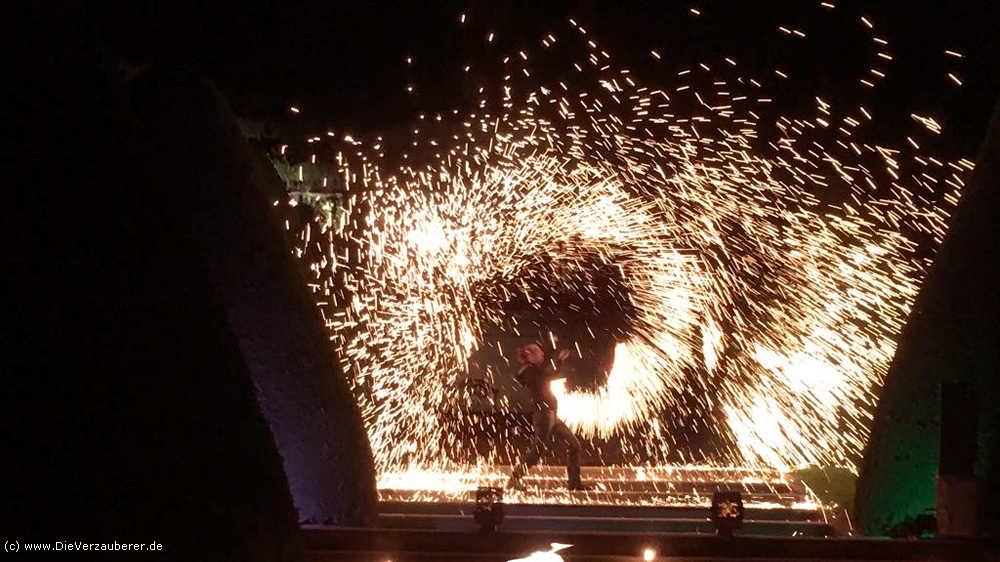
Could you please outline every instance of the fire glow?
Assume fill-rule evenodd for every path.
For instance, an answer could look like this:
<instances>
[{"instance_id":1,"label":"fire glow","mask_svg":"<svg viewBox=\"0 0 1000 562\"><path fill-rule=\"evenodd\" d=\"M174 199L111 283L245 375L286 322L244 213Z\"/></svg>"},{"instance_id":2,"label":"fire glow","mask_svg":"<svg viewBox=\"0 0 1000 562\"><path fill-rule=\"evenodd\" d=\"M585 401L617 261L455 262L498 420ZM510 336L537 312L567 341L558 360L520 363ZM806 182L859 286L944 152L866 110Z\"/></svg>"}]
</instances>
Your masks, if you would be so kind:
<instances>
[{"instance_id":1,"label":"fire glow","mask_svg":"<svg viewBox=\"0 0 1000 562\"><path fill-rule=\"evenodd\" d=\"M501 303L518 294L537 308L544 297L518 281L528 271L548 288L589 295L594 262L619 270L633 315L628 334L617 341L607 383L593 391L555 385L562 419L585 439L619 438L627 460L637 460L640 441L650 466L663 466L670 452L682 450L690 463L783 471L809 465L854 467L866 441L877 395L902 326L932 257L917 253L918 237L939 244L972 162L939 160L914 141L941 133L937 119L914 113L910 142L891 147L863 141L872 113L802 92L816 102L816 115L780 115L765 121L757 113L772 102L765 79L745 75L733 60L685 69L666 87L645 86L573 22L568 32L585 37L579 65L595 76L592 87L575 90L562 82L534 83L529 71L540 55L511 56L499 107L458 115L450 136L414 131L412 145L427 150L429 163L385 169L376 156L387 142L368 148L359 136L337 158L347 195L344 220L300 235L298 255L311 255L312 286L364 416L383 489L399 489L401 475L427 494L464 493L494 476L485 467L500 465L515 452L499 441L476 468L454 459L476 454L456 436L469 429L457 415L467 404L453 389L467 376L470 357L480 348L501 346L485 339L486 327L505 325ZM670 412L690 414L680 396L696 396L700 412L723 412L716 421L731 443L713 451L689 451ZM764 126L779 131L775 140L761 141ZM538 256L546 256L551 267L535 270ZM873 53L883 53L885 40L873 41ZM838 192L835 203L817 193ZM651 50L657 62L669 58Z\"/></svg>"}]
</instances>

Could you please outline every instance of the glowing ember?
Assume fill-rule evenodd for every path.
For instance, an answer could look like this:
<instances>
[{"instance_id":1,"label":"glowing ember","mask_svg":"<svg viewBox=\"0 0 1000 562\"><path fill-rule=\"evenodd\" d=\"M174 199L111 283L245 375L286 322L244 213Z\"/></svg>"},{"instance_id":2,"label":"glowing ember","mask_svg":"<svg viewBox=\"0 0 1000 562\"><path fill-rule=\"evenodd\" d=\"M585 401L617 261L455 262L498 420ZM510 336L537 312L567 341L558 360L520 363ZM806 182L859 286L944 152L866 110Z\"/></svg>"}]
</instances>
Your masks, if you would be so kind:
<instances>
[{"instance_id":1,"label":"glowing ember","mask_svg":"<svg viewBox=\"0 0 1000 562\"><path fill-rule=\"evenodd\" d=\"M555 543L551 543L549 551L536 551L534 552L526 558L512 559L507 562L562 562L563 558L557 554L560 551L573 546L568 544Z\"/></svg>"},{"instance_id":2,"label":"glowing ember","mask_svg":"<svg viewBox=\"0 0 1000 562\"><path fill-rule=\"evenodd\" d=\"M773 111L768 81L745 74L731 58L682 70L671 87L645 87L571 20L583 50L570 72L592 77L591 87L532 82L530 68L557 44L555 35L545 36L543 53L519 52L505 59L510 71L495 105L485 93L476 111L414 130L409 150L425 152L430 163L393 167L378 163L389 141L368 142L355 135L337 158L346 204L341 220L303 229L296 253L310 260L313 286L366 421L383 488L409 488L444 493L476 486L461 475L483 473L463 459L478 458L486 466L505 464L516 451L501 438L485 456L461 436L484 429L495 418L462 416L470 400L460 391L474 354L492 347L498 356L509 355L495 335L521 336L503 305L519 298L532 310L550 310L559 295L575 295L597 317L603 288L595 271L612 268L623 286L613 303L628 314L627 328L614 345L614 364L601 387L585 390L557 384L561 417L585 439L619 439L626 461L663 466L675 450L688 462L786 470L811 464L854 467L866 440L878 390L895 349L895 341L936 247L972 162L943 161L921 151L919 141L941 133L938 119L914 112L909 141L890 147L863 140L874 116L862 106L842 104L804 92L817 113L761 118ZM727 438L716 450L703 450L686 442L685 418L708 415ZM874 57L890 61L885 40L874 37ZM785 40L807 41L807 34L788 27ZM876 69L869 78L882 81L886 72ZM862 16L867 31L876 24ZM495 410L512 408L501 400Z\"/></svg>"},{"instance_id":3,"label":"glowing ember","mask_svg":"<svg viewBox=\"0 0 1000 562\"><path fill-rule=\"evenodd\" d=\"M721 485L743 491L745 508L757 510L778 509L813 512L824 509L811 490L796 479L772 470L742 467L669 466L647 467L583 467L583 479L594 486L587 492L569 492L565 490L565 472L559 467L540 467L532 471L524 481L524 490L505 490L504 501L508 503L563 505L638 505L664 507L703 507L711 501L712 493ZM426 471L413 469L402 472L385 472L380 475L377 482L380 500L390 502L412 502L467 503L472 501L479 486L503 486L513 467L506 466L468 467L463 471Z\"/></svg>"}]
</instances>

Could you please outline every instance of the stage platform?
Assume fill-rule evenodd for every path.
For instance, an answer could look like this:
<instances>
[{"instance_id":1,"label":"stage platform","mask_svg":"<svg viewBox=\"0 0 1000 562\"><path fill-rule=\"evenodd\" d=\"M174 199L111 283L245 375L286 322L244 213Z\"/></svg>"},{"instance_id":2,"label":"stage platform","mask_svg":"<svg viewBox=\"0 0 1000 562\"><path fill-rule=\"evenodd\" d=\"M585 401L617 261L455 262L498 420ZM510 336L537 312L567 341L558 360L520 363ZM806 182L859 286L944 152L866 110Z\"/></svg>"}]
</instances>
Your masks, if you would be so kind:
<instances>
[{"instance_id":1,"label":"stage platform","mask_svg":"<svg viewBox=\"0 0 1000 562\"><path fill-rule=\"evenodd\" d=\"M367 529L303 526L309 561L319 562L505 562L530 558L531 562L609 562L645 560L644 553L652 553L651 560L663 562L752 560L757 561L899 561L922 560L977 562L998 560L996 542L934 540L930 541L848 538L829 507L824 507L804 484L788 474L770 470L702 467L628 468L616 467L584 467L583 477L591 492L566 492L564 467L538 467L527 475L524 492L508 493L504 500L505 519L496 532L481 532L473 519L475 491L478 486L503 486L511 468L500 466L449 472L416 471L382 475L379 481L381 498L376 526ZM744 527L733 538L716 537L708 515L712 493L717 490L739 490L746 502ZM547 553L553 543L572 545L556 554Z\"/></svg>"},{"instance_id":2,"label":"stage platform","mask_svg":"<svg viewBox=\"0 0 1000 562\"><path fill-rule=\"evenodd\" d=\"M835 534L835 521L805 485L792 477L771 470L704 467L671 467L649 468L617 467L583 467L583 482L592 489L585 492L567 492L565 468L544 465L533 469L524 479L524 491L505 491L505 518L500 530L511 532L603 532L636 533L657 532L714 534L708 510L714 491L740 491L746 507L743 534L766 536L830 536ZM479 486L504 486L511 467L491 467L467 472L430 473L426 472L385 475L380 480L380 501L377 525L382 528L473 532L479 528L473 519L475 491Z\"/></svg>"},{"instance_id":3,"label":"stage platform","mask_svg":"<svg viewBox=\"0 0 1000 562\"><path fill-rule=\"evenodd\" d=\"M739 537L725 539L714 536L654 533L502 532L487 534L433 530L353 529L313 526L304 526L303 530L309 561L315 562L506 562L549 550L552 542L573 545L557 553L566 562L636 562L644 560L643 554L648 548L656 554L651 560L658 562L805 561L845 562L852 561L920 561L991 562L998 559L998 543L981 540L932 540L912 541L887 539ZM530 562L550 562L560 558L536 555Z\"/></svg>"}]
</instances>

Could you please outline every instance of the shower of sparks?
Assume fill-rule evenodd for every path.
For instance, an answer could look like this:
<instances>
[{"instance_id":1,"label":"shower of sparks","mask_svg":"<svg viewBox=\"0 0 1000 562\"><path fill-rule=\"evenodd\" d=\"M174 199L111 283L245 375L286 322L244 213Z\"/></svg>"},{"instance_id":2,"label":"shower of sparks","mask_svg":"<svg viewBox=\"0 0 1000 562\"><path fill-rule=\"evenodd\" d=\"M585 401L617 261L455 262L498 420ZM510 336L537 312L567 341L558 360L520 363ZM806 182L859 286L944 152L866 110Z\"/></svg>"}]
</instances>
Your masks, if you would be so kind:
<instances>
[{"instance_id":1,"label":"shower of sparks","mask_svg":"<svg viewBox=\"0 0 1000 562\"><path fill-rule=\"evenodd\" d=\"M413 475L453 470L481 452L461 436L480 430L503 436L507 428L479 426L494 418L467 416L469 396L461 391L473 353L489 347L510 358L495 334L521 335L502 305L518 298L539 312L567 293L592 303L595 316L603 288L595 270L612 267L620 274L625 294L616 295L618 308L630 310L627 334L617 339L612 367L603 386L588 391L557 384L560 417L584 439L619 439L626 460L662 466L673 451L688 462L785 470L808 465L854 467L865 445L878 393L898 336L932 256L925 246L937 247L972 162L943 161L921 151L918 141L941 132L934 117L911 114L917 128L898 147L864 142L870 112L815 96L817 114L772 117L765 78L753 79L729 58L692 65L662 89L647 86L612 59L577 22L569 20L584 49L569 74L594 73L593 87L534 82L529 70L540 52L514 51L505 61L510 70L494 112L485 98L472 113L456 113L448 135L414 130L404 161L423 149L430 163L392 168L379 163L383 143L353 139L335 158L345 193L345 213L336 221L302 229L296 253L309 261L315 290L333 342L361 406L380 474ZM704 451L687 444L682 420L701 415L729 438L717 450ZM499 438L479 461L487 467L517 456L508 439Z\"/></svg>"}]
</instances>

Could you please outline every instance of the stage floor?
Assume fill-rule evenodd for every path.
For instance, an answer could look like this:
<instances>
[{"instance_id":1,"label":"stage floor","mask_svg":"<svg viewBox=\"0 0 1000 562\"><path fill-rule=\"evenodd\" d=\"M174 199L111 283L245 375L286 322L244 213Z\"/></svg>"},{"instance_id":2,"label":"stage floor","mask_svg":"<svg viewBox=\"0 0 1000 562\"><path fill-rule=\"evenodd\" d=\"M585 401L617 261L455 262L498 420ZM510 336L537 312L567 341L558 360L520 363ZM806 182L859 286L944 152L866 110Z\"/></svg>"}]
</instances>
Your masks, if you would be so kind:
<instances>
[{"instance_id":1,"label":"stage floor","mask_svg":"<svg viewBox=\"0 0 1000 562\"><path fill-rule=\"evenodd\" d=\"M540 466L530 470L523 480L524 491L505 490L504 502L531 504L607 505L626 506L707 506L714 492L722 490L741 491L746 508L815 510L822 507L813 493L801 482L792 476L778 471L762 469L696 466L634 467L583 467L581 472L585 484L592 489L585 492L567 492L565 468L556 466ZM378 481L379 497L383 502L430 502L449 503L474 501L476 488L483 486L503 487L512 471L510 466L471 467L463 471L413 471L381 474Z\"/></svg>"},{"instance_id":2,"label":"stage floor","mask_svg":"<svg viewBox=\"0 0 1000 562\"><path fill-rule=\"evenodd\" d=\"M309 559L314 562L508 562L524 559L534 552L534 561L564 560L568 562L634 562L644 559L643 553L650 549L656 562L711 562L762 561L777 562L808 561L841 562L876 561L926 561L985 562L996 559L1000 546L995 540L949 540L941 539L912 541L879 539L798 537L739 537L727 539L712 536L662 533L514 532L481 533L431 530L355 529L315 526L304 526L303 530ZM553 542L570 546L556 556L544 554Z\"/></svg>"},{"instance_id":3,"label":"stage floor","mask_svg":"<svg viewBox=\"0 0 1000 562\"><path fill-rule=\"evenodd\" d=\"M582 467L583 481L591 490L580 492L566 490L565 467L541 466L531 470L524 479L524 491L504 491L505 515L504 530L511 531L671 532L682 533L715 533L707 514L714 491L739 491L743 497L745 513L744 531L750 534L777 536L830 536L840 524L806 486L792 476L771 470L693 466L655 467ZM478 527L472 518L476 489L481 486L503 487L511 471L510 466L492 466L450 472L418 471L384 474L379 479L379 527L400 529L434 529L444 531L473 531Z\"/></svg>"}]
</instances>

